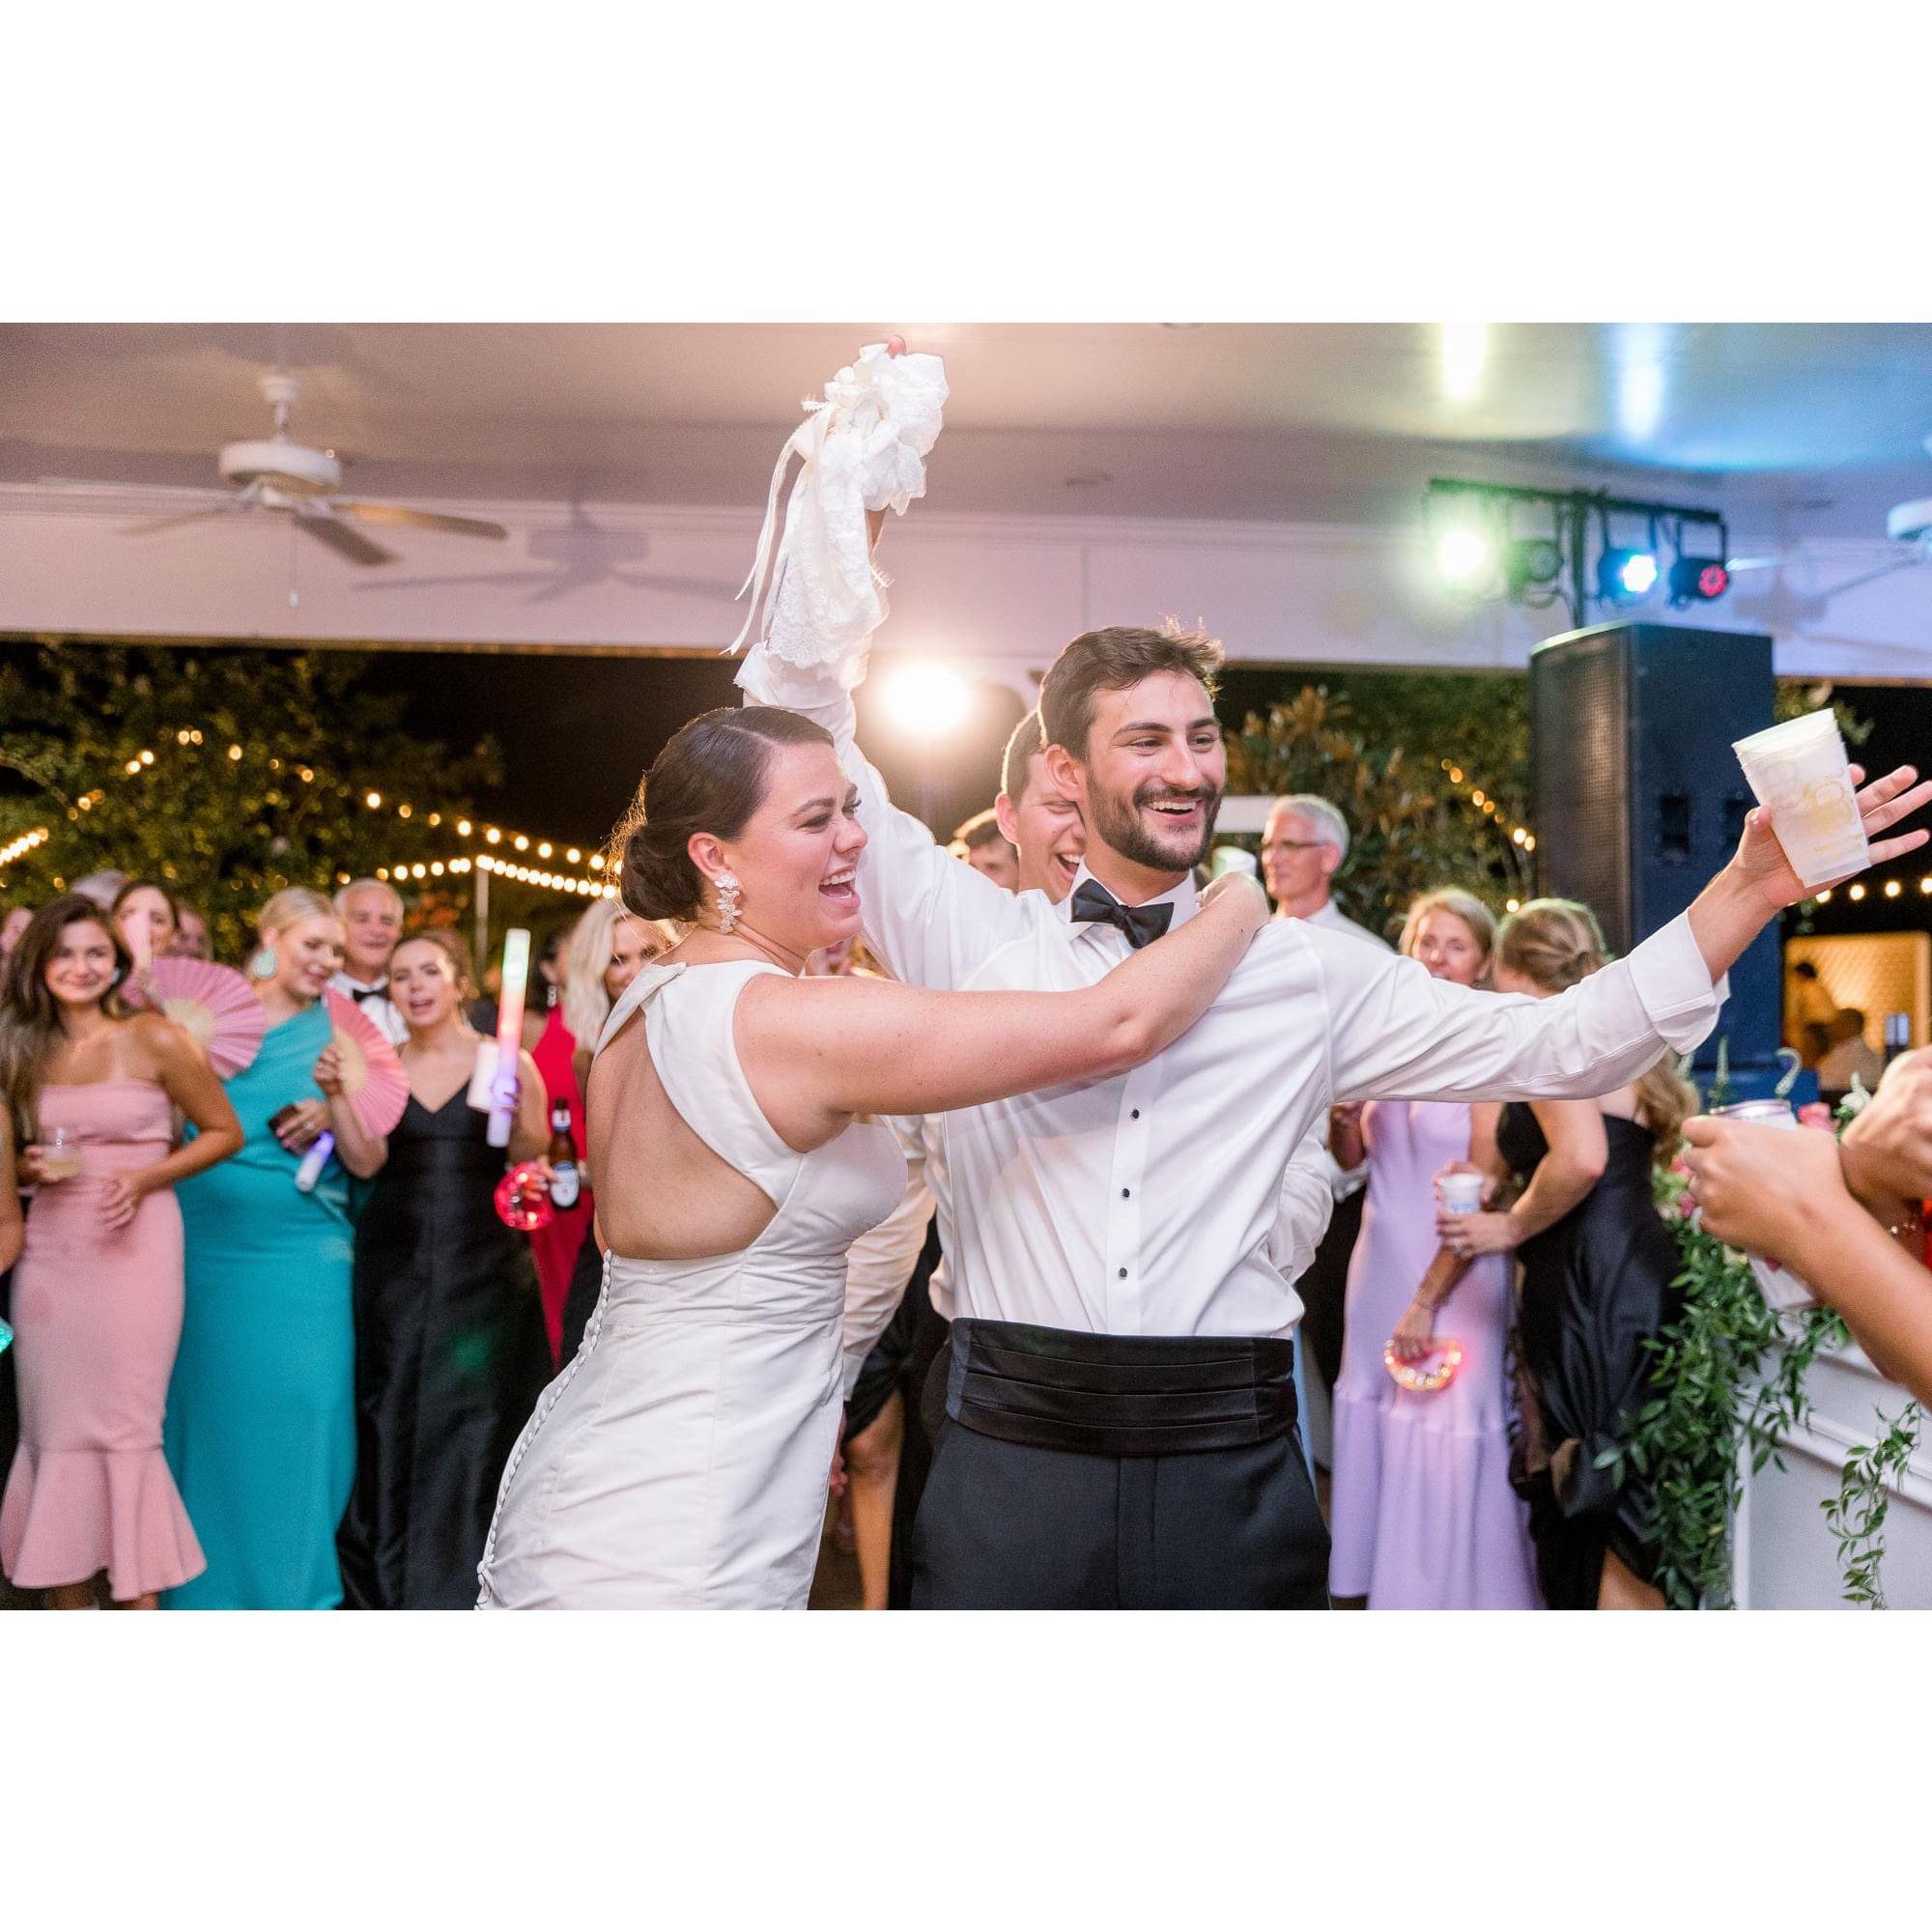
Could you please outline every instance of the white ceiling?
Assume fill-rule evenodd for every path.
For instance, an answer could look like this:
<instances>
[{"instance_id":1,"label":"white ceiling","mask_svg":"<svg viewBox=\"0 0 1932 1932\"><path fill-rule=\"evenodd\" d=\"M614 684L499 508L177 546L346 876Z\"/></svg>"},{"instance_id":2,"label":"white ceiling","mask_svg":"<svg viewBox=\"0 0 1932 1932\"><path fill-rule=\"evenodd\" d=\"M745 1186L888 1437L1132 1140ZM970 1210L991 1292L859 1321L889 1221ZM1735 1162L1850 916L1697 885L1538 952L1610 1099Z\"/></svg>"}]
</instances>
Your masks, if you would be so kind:
<instances>
[{"instance_id":1,"label":"white ceiling","mask_svg":"<svg viewBox=\"0 0 1932 1932\"><path fill-rule=\"evenodd\" d=\"M168 484L214 483L213 451L225 440L267 433L258 377L279 365L305 378L294 432L345 454L351 492L374 496L756 504L797 403L864 342L896 330L946 356L952 393L928 501L957 510L1384 523L1411 515L1420 484L1433 474L1637 488L1743 513L1761 534L1877 536L1891 499L1932 494L1932 326L1505 325L1451 335L1432 325L896 325L571 326L420 325L5 327L0 329L0 483L48 476Z\"/></svg>"}]
</instances>

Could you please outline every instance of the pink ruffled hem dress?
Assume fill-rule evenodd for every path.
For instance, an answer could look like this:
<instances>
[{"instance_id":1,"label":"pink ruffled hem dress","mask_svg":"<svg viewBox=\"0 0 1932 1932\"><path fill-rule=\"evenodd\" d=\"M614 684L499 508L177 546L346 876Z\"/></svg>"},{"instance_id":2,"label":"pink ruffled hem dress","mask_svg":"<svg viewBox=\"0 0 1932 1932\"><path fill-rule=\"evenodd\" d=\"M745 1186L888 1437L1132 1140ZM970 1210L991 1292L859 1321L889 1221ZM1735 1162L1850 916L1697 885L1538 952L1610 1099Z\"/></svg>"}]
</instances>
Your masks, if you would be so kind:
<instances>
[{"instance_id":1,"label":"pink ruffled hem dress","mask_svg":"<svg viewBox=\"0 0 1932 1932\"><path fill-rule=\"evenodd\" d=\"M105 1570L113 1598L124 1600L175 1587L203 1572L206 1561L162 1452L162 1422L184 1309L183 1223L171 1189L145 1196L129 1225L110 1235L99 1219L99 1191L111 1175L153 1164L169 1151L173 1122L166 1094L154 1082L120 1079L83 1086L48 1086L41 1094L41 1129L65 1126L81 1140L80 1176L39 1189L28 1213L24 1250L14 1278L13 1304L21 1438L0 1505L0 1568L19 1589L79 1584Z\"/></svg>"}]
</instances>

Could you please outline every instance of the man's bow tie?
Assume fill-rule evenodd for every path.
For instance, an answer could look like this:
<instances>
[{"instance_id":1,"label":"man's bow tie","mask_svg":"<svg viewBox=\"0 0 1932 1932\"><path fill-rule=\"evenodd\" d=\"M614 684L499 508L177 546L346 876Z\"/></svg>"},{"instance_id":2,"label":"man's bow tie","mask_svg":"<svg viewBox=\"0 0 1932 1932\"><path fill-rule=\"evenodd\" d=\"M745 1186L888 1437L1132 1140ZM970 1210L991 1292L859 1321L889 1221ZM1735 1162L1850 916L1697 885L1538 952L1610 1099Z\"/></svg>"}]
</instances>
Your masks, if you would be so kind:
<instances>
[{"instance_id":1,"label":"man's bow tie","mask_svg":"<svg viewBox=\"0 0 1932 1932\"><path fill-rule=\"evenodd\" d=\"M1175 909L1170 901L1132 907L1123 906L1105 888L1090 877L1079 885L1070 903L1073 920L1089 923L1102 923L1114 925L1125 935L1131 948L1136 950L1166 934Z\"/></svg>"},{"instance_id":2,"label":"man's bow tie","mask_svg":"<svg viewBox=\"0 0 1932 1932\"><path fill-rule=\"evenodd\" d=\"M351 983L351 996L358 1005L369 1000L386 998L386 983L373 987Z\"/></svg>"}]
</instances>

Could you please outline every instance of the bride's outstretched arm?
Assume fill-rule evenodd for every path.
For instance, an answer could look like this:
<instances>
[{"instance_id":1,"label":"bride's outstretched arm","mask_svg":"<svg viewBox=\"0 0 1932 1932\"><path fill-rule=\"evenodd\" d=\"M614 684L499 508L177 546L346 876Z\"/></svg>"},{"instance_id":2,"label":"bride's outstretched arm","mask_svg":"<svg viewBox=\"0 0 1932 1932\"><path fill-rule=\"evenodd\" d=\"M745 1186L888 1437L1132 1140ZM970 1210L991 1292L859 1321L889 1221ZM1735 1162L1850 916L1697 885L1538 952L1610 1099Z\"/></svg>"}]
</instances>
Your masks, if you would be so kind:
<instances>
[{"instance_id":1,"label":"bride's outstretched arm","mask_svg":"<svg viewBox=\"0 0 1932 1932\"><path fill-rule=\"evenodd\" d=\"M1025 927L1027 916L1010 894L950 856L923 822L894 805L881 776L857 748L853 691L866 675L872 635L858 631L887 614L882 595L867 614L857 593L825 601L840 621L825 615L805 585L832 566L813 542L813 561L800 569L784 554L779 558L763 633L752 646L737 678L746 701L797 711L830 732L848 779L857 786L869 842L858 865L866 939L898 980L941 988L959 984L980 961ZM837 483L822 477L812 459L797 485L814 506L801 521L803 532L818 536L829 524L851 530L853 542L832 545L835 557L847 559L875 548L888 514L883 507L863 510L863 539L859 535L860 501L850 491L850 464L831 465ZM923 487L923 462L938 431L930 375L914 398L911 448L897 456L899 483ZM895 337L887 347L886 362L903 369L937 358L904 356L904 344ZM911 488L892 504L902 511L919 491Z\"/></svg>"},{"instance_id":2,"label":"bride's outstretched arm","mask_svg":"<svg viewBox=\"0 0 1932 1932\"><path fill-rule=\"evenodd\" d=\"M775 1129L795 1148L823 1144L855 1114L939 1113L1070 1082L1105 1077L1137 1066L1179 1037L1206 1010L1266 919L1266 902L1253 880L1230 873L1204 894L1201 911L1175 931L1133 954L1094 986L1062 992L935 992L881 980L759 979L746 988L735 1018L740 1057L756 1098Z\"/></svg>"}]
</instances>

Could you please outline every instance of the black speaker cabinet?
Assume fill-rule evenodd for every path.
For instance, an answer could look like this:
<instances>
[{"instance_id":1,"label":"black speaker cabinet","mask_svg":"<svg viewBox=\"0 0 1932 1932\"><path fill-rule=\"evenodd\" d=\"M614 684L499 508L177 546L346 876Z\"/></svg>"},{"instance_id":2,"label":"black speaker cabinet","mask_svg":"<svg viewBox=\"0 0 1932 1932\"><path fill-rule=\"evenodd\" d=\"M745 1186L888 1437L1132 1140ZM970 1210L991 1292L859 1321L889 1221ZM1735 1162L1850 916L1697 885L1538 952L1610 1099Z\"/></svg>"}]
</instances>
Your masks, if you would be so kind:
<instances>
[{"instance_id":1,"label":"black speaker cabinet","mask_svg":"<svg viewBox=\"0 0 1932 1932\"><path fill-rule=\"evenodd\" d=\"M1770 637L1628 621L1565 634L1538 645L1530 659L1532 781L1539 892L1583 900L1597 912L1611 949L1621 953L1681 913L1735 849L1752 797L1730 745L1774 722L1775 679ZM1731 972L1731 992L1714 1034L1696 1055L1700 1070L1713 1066L1720 1037L1747 1092L1774 1066L1780 1024L1779 940L1776 927L1761 937Z\"/></svg>"}]
</instances>

